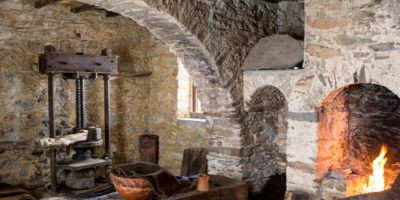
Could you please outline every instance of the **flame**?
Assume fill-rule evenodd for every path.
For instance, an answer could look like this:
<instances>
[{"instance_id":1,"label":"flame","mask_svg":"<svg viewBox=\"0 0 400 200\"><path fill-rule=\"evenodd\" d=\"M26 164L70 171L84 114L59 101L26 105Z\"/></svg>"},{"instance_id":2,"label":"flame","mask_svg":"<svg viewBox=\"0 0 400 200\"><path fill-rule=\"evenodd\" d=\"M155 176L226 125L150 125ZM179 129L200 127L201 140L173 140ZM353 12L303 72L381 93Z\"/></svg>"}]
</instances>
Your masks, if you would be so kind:
<instances>
[{"instance_id":1,"label":"flame","mask_svg":"<svg viewBox=\"0 0 400 200\"><path fill-rule=\"evenodd\" d=\"M387 158L385 155L387 152L387 146L383 145L380 152L379 156L374 160L372 165L373 169L373 174L369 176L369 181L368 186L366 183L363 190L367 193L383 191L385 189L384 170L384 165L386 164Z\"/></svg>"}]
</instances>

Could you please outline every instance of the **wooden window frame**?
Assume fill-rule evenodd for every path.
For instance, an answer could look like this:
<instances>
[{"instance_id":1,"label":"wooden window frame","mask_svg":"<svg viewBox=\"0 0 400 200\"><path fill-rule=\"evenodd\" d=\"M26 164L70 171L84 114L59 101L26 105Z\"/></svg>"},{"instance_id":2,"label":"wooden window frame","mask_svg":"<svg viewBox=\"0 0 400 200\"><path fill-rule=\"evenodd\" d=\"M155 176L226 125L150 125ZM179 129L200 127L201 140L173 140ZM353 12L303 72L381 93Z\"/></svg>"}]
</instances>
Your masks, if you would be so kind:
<instances>
[{"instance_id":1,"label":"wooden window frame","mask_svg":"<svg viewBox=\"0 0 400 200\"><path fill-rule=\"evenodd\" d=\"M200 99L199 101L197 93L196 88L192 82L191 84L191 89L190 93L191 97L190 112L190 118L200 118L205 119L204 114L202 109Z\"/></svg>"}]
</instances>

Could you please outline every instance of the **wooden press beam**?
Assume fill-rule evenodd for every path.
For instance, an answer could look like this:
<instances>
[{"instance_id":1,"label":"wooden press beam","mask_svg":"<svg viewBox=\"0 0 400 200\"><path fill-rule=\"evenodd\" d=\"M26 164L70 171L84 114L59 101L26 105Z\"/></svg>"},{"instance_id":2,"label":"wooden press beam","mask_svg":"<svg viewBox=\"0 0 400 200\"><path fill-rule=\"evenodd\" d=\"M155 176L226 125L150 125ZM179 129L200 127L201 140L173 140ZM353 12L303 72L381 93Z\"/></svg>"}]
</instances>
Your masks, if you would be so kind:
<instances>
[{"instance_id":1,"label":"wooden press beam","mask_svg":"<svg viewBox=\"0 0 400 200\"><path fill-rule=\"evenodd\" d=\"M61 0L39 0L35 2L34 3L34 7L37 8L41 8L46 6L50 4L55 2L59 2Z\"/></svg>"},{"instance_id":2,"label":"wooden press beam","mask_svg":"<svg viewBox=\"0 0 400 200\"><path fill-rule=\"evenodd\" d=\"M58 54L53 54L50 53L39 56L39 71L43 74L56 73L75 73L80 72L84 73L86 72L102 74L118 74L118 61L117 56L98 56L80 55Z\"/></svg>"}]
</instances>

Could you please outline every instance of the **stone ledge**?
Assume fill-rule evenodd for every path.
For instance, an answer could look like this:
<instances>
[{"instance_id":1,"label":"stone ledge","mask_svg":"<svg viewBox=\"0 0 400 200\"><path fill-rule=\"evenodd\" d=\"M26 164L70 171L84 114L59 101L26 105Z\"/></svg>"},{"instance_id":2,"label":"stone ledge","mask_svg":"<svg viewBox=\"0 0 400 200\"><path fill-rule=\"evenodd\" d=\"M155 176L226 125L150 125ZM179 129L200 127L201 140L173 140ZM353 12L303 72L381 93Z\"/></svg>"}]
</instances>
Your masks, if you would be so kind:
<instances>
[{"instance_id":1,"label":"stone ledge","mask_svg":"<svg viewBox=\"0 0 400 200\"><path fill-rule=\"evenodd\" d=\"M206 123L206 119L190 118L178 118L178 122L181 123L197 123L201 124L205 123L204 124Z\"/></svg>"}]
</instances>

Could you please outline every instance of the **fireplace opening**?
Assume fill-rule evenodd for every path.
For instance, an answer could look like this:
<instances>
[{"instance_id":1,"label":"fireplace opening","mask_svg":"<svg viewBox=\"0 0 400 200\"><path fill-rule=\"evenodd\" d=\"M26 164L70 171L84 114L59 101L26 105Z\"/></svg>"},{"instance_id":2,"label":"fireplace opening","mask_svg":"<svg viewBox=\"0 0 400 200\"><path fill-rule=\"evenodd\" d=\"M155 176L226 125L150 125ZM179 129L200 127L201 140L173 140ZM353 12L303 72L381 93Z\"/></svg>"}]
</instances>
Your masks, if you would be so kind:
<instances>
[{"instance_id":1,"label":"fireplace opening","mask_svg":"<svg viewBox=\"0 0 400 200\"><path fill-rule=\"evenodd\" d=\"M319 108L318 143L317 172L317 177L322 183L322 195L324 199L332 199L341 198L369 192L362 188L368 183L370 175L374 174L372 166L374 160L380 157L385 160L384 169L385 189L389 189L399 173L400 169L400 100L398 96L386 88L382 86L374 84L355 84L340 88L330 93L325 99ZM387 148L387 152L383 156L379 156L383 148Z\"/></svg>"}]
</instances>

